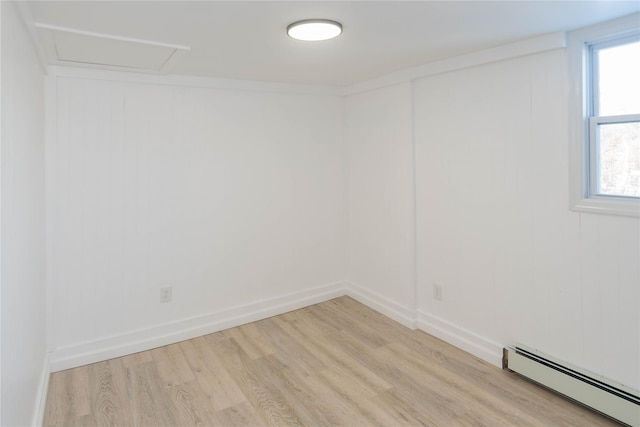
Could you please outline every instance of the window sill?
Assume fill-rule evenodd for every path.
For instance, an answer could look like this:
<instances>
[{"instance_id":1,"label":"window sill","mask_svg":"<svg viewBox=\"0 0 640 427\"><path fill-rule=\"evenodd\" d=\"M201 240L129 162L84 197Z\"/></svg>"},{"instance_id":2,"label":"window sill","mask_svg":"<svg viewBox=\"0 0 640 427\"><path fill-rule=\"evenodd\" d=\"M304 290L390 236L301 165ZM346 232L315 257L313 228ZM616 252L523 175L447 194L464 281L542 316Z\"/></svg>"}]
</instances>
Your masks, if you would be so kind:
<instances>
[{"instance_id":1,"label":"window sill","mask_svg":"<svg viewBox=\"0 0 640 427\"><path fill-rule=\"evenodd\" d=\"M618 198L598 197L591 198L584 198L580 200L571 207L571 211L599 214L603 214L634 217L640 217L640 200Z\"/></svg>"}]
</instances>

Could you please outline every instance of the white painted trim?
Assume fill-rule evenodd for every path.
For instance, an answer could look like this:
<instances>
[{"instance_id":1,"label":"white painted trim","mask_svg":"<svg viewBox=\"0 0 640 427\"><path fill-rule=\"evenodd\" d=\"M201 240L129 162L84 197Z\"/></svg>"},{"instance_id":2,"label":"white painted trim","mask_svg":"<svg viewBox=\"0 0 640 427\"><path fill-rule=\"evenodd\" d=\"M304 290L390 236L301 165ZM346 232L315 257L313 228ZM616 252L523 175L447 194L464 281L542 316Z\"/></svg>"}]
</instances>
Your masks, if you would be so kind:
<instances>
[{"instance_id":1,"label":"white painted trim","mask_svg":"<svg viewBox=\"0 0 640 427\"><path fill-rule=\"evenodd\" d=\"M2 304L4 288L2 278L3 274L2 273L5 264L2 250L2 246L3 239L2 234L2 225L4 222L4 212L2 208L2 186L2 155L4 142L2 137L3 133L2 131L4 123L2 111L3 88L2 83L3 82L2 75L3 66L2 53L2 29L3 3L0 3L0 424L2 421L2 407L3 385L3 376L1 359L3 354L2 337Z\"/></svg>"},{"instance_id":2,"label":"white painted trim","mask_svg":"<svg viewBox=\"0 0 640 427\"><path fill-rule=\"evenodd\" d=\"M42 426L44 422L44 418L50 377L50 372L49 354L46 353L41 372L39 384L36 393L36 397L31 426Z\"/></svg>"},{"instance_id":3,"label":"white painted trim","mask_svg":"<svg viewBox=\"0 0 640 427\"><path fill-rule=\"evenodd\" d=\"M45 93L44 100L44 117L45 121L44 132L44 145L45 209L45 289L46 311L45 315L46 321L46 348L48 352L55 348L56 330L56 323L55 308L56 294L53 280L50 273L54 270L53 260L54 256L54 241L53 237L54 211L53 206L56 199L55 191L56 191L57 164L54 160L57 147L58 139L57 81L55 75L49 74L45 77L44 88Z\"/></svg>"},{"instance_id":4,"label":"white painted trim","mask_svg":"<svg viewBox=\"0 0 640 427\"><path fill-rule=\"evenodd\" d=\"M636 13L628 16L572 31L567 36L567 51L569 91L569 115L568 119L569 141L569 208L576 212L640 217L640 202L632 199L591 197L586 197L587 185L589 178L587 169L585 165L588 158L588 144L586 140L588 123L587 116L587 103L585 95L587 82L585 58L585 43L591 41L636 30L640 21L640 14Z\"/></svg>"},{"instance_id":5,"label":"white painted trim","mask_svg":"<svg viewBox=\"0 0 640 427\"><path fill-rule=\"evenodd\" d=\"M502 350L504 346L496 342L465 329L448 321L418 309L417 314L417 328L422 330L479 358L497 367L502 367Z\"/></svg>"},{"instance_id":6,"label":"white painted trim","mask_svg":"<svg viewBox=\"0 0 640 427\"><path fill-rule=\"evenodd\" d=\"M15 6L19 16L34 46L34 50L36 51L39 63L44 74L48 73L47 72L48 61L44 44L35 27L33 18L28 5L28 2L24 1L11 1Z\"/></svg>"},{"instance_id":7,"label":"white painted trim","mask_svg":"<svg viewBox=\"0 0 640 427\"><path fill-rule=\"evenodd\" d=\"M342 96L341 89L329 86L293 84L226 79L192 76L170 75L147 74L118 71L100 70L76 67L58 66L49 66L49 73L59 77L63 77L94 80L114 81L130 83L168 85L174 86L247 91L284 93L329 96Z\"/></svg>"},{"instance_id":8,"label":"white painted trim","mask_svg":"<svg viewBox=\"0 0 640 427\"><path fill-rule=\"evenodd\" d=\"M418 174L417 149L416 126L417 121L416 112L416 84L415 80L409 83L410 89L411 115L411 158L412 178L411 183L412 187L411 191L412 239L412 273L411 281L413 289L413 316L416 320L420 302L418 277L419 279L418 256L419 258L418 247L418 232L419 228L418 199ZM414 319L414 329L417 328L416 323Z\"/></svg>"},{"instance_id":9,"label":"white painted trim","mask_svg":"<svg viewBox=\"0 0 640 427\"><path fill-rule=\"evenodd\" d=\"M376 311L389 317L407 327L411 329L416 329L415 315L415 311L396 302L388 298L359 286L352 282L347 282L346 295Z\"/></svg>"},{"instance_id":10,"label":"white painted trim","mask_svg":"<svg viewBox=\"0 0 640 427\"><path fill-rule=\"evenodd\" d=\"M442 340L474 355L496 366L501 367L502 345L423 311L415 311L388 298L368 290L348 281L341 281L312 289L263 300L173 322L157 325L147 328L56 349L47 359L48 372L54 372L127 355L178 342L274 316L346 295L376 311L393 319L405 326L414 329L418 328ZM41 389L46 392L48 379L42 382Z\"/></svg>"},{"instance_id":11,"label":"white painted trim","mask_svg":"<svg viewBox=\"0 0 640 427\"><path fill-rule=\"evenodd\" d=\"M249 323L329 300L345 294L345 282L337 282L312 289L271 298L172 322L132 331L121 334L56 349L51 355L51 372L67 369L151 349Z\"/></svg>"},{"instance_id":12,"label":"white painted trim","mask_svg":"<svg viewBox=\"0 0 640 427\"><path fill-rule=\"evenodd\" d=\"M565 47L565 33L557 32L489 49L426 64L416 67L405 69L374 79L345 87L280 83L178 75L162 75L127 71L96 69L55 65L49 66L49 71L61 77L66 77L148 84L158 84L191 87L276 92L316 95L346 96L398 84L410 82L420 78L513 58Z\"/></svg>"},{"instance_id":13,"label":"white painted trim","mask_svg":"<svg viewBox=\"0 0 640 427\"><path fill-rule=\"evenodd\" d=\"M425 77L454 71L481 65L562 48L566 47L565 36L564 32L556 32L496 47L429 63L419 66L402 70L374 79L352 85L345 88L342 94L349 95L364 92L411 81Z\"/></svg>"},{"instance_id":14,"label":"white painted trim","mask_svg":"<svg viewBox=\"0 0 640 427\"><path fill-rule=\"evenodd\" d=\"M160 47L183 50L191 50L190 46L172 44L142 39L120 36L109 34L82 30L68 27L60 26L37 22L34 22L35 27L51 31L63 32L81 35L98 38L103 38L113 40L121 41Z\"/></svg>"},{"instance_id":15,"label":"white painted trim","mask_svg":"<svg viewBox=\"0 0 640 427\"><path fill-rule=\"evenodd\" d=\"M101 64L75 63L75 66L83 68L130 72L137 73L165 74L169 72L173 66L178 63L179 59L191 50L191 47L187 46L135 38L95 32L60 26L36 22L31 26L40 30L45 40L45 58L48 54L48 59L50 63L59 64L74 64L74 62L68 62L59 60L56 56L56 48L54 40L54 32L74 34L90 37L117 41L141 45L165 48L173 51L159 69L138 69L130 67Z\"/></svg>"},{"instance_id":16,"label":"white painted trim","mask_svg":"<svg viewBox=\"0 0 640 427\"><path fill-rule=\"evenodd\" d=\"M147 350L189 339L274 316L346 295L380 313L387 316L411 329L420 329L442 340L474 355L496 366L501 367L502 345L423 311L416 311L349 281L341 281L309 290L267 299L206 314L99 339L58 348L50 356L50 371L54 372Z\"/></svg>"},{"instance_id":17,"label":"white painted trim","mask_svg":"<svg viewBox=\"0 0 640 427\"><path fill-rule=\"evenodd\" d=\"M589 198L583 198L577 201L571 206L571 210L578 212L582 212L594 214L602 214L633 217L640 217L640 202L632 199L612 198L609 200L603 197L593 197Z\"/></svg>"}]
</instances>

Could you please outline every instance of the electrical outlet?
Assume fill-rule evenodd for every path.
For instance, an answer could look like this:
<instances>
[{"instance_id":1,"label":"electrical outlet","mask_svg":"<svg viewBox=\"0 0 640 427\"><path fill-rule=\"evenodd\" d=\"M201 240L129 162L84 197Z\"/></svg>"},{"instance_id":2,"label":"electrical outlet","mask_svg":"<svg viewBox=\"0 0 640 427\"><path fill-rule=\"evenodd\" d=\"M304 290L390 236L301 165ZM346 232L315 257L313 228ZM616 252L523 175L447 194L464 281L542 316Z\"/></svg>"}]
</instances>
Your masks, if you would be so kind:
<instances>
[{"instance_id":1,"label":"electrical outlet","mask_svg":"<svg viewBox=\"0 0 640 427\"><path fill-rule=\"evenodd\" d=\"M436 284L434 284L433 289L433 298L439 301L442 301L443 297L442 292L442 288L440 285Z\"/></svg>"},{"instance_id":2,"label":"electrical outlet","mask_svg":"<svg viewBox=\"0 0 640 427\"><path fill-rule=\"evenodd\" d=\"M161 287L160 290L160 302L162 303L166 303L171 301L172 299L172 287L168 286L170 287Z\"/></svg>"}]
</instances>

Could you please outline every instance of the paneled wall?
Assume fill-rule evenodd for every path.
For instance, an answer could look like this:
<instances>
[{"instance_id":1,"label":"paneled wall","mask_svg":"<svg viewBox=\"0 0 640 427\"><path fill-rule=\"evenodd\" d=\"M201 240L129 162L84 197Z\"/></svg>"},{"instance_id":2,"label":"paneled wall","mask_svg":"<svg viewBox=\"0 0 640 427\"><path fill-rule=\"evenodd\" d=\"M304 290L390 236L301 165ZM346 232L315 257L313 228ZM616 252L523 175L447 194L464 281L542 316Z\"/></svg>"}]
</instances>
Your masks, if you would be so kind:
<instances>
[{"instance_id":1,"label":"paneled wall","mask_svg":"<svg viewBox=\"0 0 640 427\"><path fill-rule=\"evenodd\" d=\"M640 230L638 219L569 211L567 78L565 50L557 49L452 71L344 97L156 84L154 79L101 79L87 71L86 76L57 76L54 80L56 129L48 159L50 283L53 292L54 358L108 348L192 327L209 322L238 319L245 311L278 306L287 299L311 302L306 296L348 292L399 321L417 326L499 365L503 345L521 342L635 388L640 388ZM173 303L159 303L159 287L173 286ZM436 284L442 289L441 301L433 298Z\"/></svg>"},{"instance_id":2,"label":"paneled wall","mask_svg":"<svg viewBox=\"0 0 640 427\"><path fill-rule=\"evenodd\" d=\"M35 417L42 402L48 370L46 354L45 293L45 198L44 163L45 150L44 135L44 91L43 70L38 61L34 47L13 3L4 1L0 3L1 77L0 83L1 99L0 133L1 151L0 227L1 315L1 411L0 425L7 426L36 425L39 421Z\"/></svg>"},{"instance_id":3,"label":"paneled wall","mask_svg":"<svg viewBox=\"0 0 640 427\"><path fill-rule=\"evenodd\" d=\"M178 329L218 322L320 290L344 278L346 215L344 200L344 167L341 141L342 101L338 96L292 94L230 89L217 89L95 79L89 78L55 77L57 133L48 163L51 181L51 285L55 292L54 307L56 359L82 350L94 351L172 332L171 325L182 322ZM173 288L173 302L160 304L160 290L165 285ZM102 341L102 346L91 348L92 343Z\"/></svg>"},{"instance_id":4,"label":"paneled wall","mask_svg":"<svg viewBox=\"0 0 640 427\"><path fill-rule=\"evenodd\" d=\"M567 103L568 85L564 50L553 51L424 78L415 82L415 123L418 285L421 325L427 329L465 342L468 349L492 350L507 343L521 342L639 390L640 384L640 234L638 218L585 214L569 211ZM433 299L434 284L443 287L443 301Z\"/></svg>"},{"instance_id":5,"label":"paneled wall","mask_svg":"<svg viewBox=\"0 0 640 427\"><path fill-rule=\"evenodd\" d=\"M348 279L357 290L372 297L366 303L408 325L412 324L415 310L414 243L414 198L412 161L413 153L411 111L412 107L411 84L405 83L347 97L345 103L345 141L349 216L348 239Z\"/></svg>"}]
</instances>

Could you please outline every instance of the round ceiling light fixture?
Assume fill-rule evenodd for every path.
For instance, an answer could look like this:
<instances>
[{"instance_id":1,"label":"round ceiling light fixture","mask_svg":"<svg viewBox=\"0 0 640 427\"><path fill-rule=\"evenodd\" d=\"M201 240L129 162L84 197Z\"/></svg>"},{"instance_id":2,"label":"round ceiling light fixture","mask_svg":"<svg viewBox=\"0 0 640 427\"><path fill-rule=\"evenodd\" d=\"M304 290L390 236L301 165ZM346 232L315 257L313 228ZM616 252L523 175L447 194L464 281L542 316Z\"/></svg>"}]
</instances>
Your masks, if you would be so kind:
<instances>
[{"instance_id":1,"label":"round ceiling light fixture","mask_svg":"<svg viewBox=\"0 0 640 427\"><path fill-rule=\"evenodd\" d=\"M331 39L338 36L342 33L342 25L335 21L323 19L309 19L292 23L287 28L287 34L294 39L305 41L319 41Z\"/></svg>"}]
</instances>

